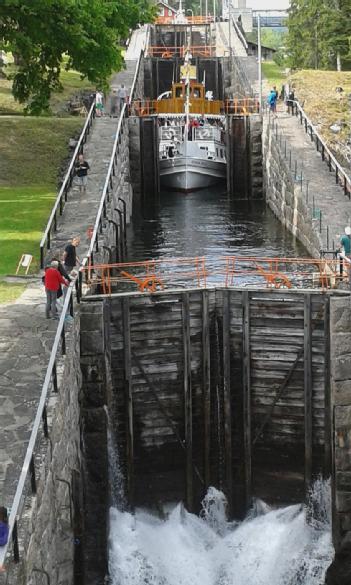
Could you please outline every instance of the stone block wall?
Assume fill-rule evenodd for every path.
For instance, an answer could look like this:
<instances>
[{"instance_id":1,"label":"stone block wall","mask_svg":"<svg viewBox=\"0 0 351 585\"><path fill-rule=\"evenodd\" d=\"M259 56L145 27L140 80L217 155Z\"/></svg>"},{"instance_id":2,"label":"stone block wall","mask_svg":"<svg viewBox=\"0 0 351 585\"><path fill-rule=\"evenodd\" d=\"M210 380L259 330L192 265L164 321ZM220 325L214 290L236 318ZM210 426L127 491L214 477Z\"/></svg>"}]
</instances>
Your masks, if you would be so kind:
<instances>
[{"instance_id":1,"label":"stone block wall","mask_svg":"<svg viewBox=\"0 0 351 585\"><path fill-rule=\"evenodd\" d=\"M250 127L249 131L250 133L250 169L251 195L252 199L263 199L263 171L262 148L262 117L259 115L253 115L249 117Z\"/></svg>"},{"instance_id":2,"label":"stone block wall","mask_svg":"<svg viewBox=\"0 0 351 585\"><path fill-rule=\"evenodd\" d=\"M104 582L104 578L108 572L108 557L107 534L109 502L108 461L108 423L107 410L108 396L111 389L110 365L109 316L109 303L105 302L81 303L81 337L80 344L81 356L80 361L82 374L81 413L83 469L84 487L83 491L84 509L83 529L84 535L83 549L84 585L93 585Z\"/></svg>"},{"instance_id":3,"label":"stone block wall","mask_svg":"<svg viewBox=\"0 0 351 585\"><path fill-rule=\"evenodd\" d=\"M129 130L128 119L123 120L123 128L120 141L115 172L112 178L112 186L109 199L106 203L106 215L103 226L102 234L99 234L99 250L94 252L94 263L112 263L118 261L123 261L125 252L124 245L124 225L129 223L133 212L133 189L131 183L131 174L129 160L130 156L129 151Z\"/></svg>"},{"instance_id":4,"label":"stone block wall","mask_svg":"<svg viewBox=\"0 0 351 585\"><path fill-rule=\"evenodd\" d=\"M333 540L337 549L341 547L345 537L351 543L351 310L350 297L331 297L330 329L331 349L331 400L334 423L333 437L334 445L333 496L334 509L333 518Z\"/></svg>"},{"instance_id":5,"label":"stone block wall","mask_svg":"<svg viewBox=\"0 0 351 585\"><path fill-rule=\"evenodd\" d=\"M135 202L140 205L142 195L141 184L142 180L141 173L141 165L140 154L141 150L140 145L140 118L136 116L129 117L129 141L130 163L130 172Z\"/></svg>"},{"instance_id":6,"label":"stone block wall","mask_svg":"<svg viewBox=\"0 0 351 585\"><path fill-rule=\"evenodd\" d=\"M80 418L79 397L81 382L79 363L79 319L75 319L70 333L66 336L67 354L58 365L58 395L52 392L48 404L48 420L49 440L43 437L36 450L37 492L35 497L27 497L24 511L19 525L20 553L21 561L19 565L10 565L8 574L0 573L0 582L9 585L40 585L48 583L45 572L50 579L50 585L74 585L74 561L77 543L73 496L73 485L80 469L80 439L79 422Z\"/></svg>"},{"instance_id":7,"label":"stone block wall","mask_svg":"<svg viewBox=\"0 0 351 585\"><path fill-rule=\"evenodd\" d=\"M298 238L312 257L319 258L322 247L321 238L314 220L311 217L310 211L302 195L299 183L295 183L293 177L278 141L268 121L265 117L263 129L263 166L264 188L266 196L266 202L277 217L290 232Z\"/></svg>"},{"instance_id":8,"label":"stone block wall","mask_svg":"<svg viewBox=\"0 0 351 585\"><path fill-rule=\"evenodd\" d=\"M228 115L226 121L228 130L227 135L227 186L232 198L244 200L263 199L262 138L262 116L254 114L250 116Z\"/></svg>"},{"instance_id":9,"label":"stone block wall","mask_svg":"<svg viewBox=\"0 0 351 585\"><path fill-rule=\"evenodd\" d=\"M137 99L143 99L144 97L144 64L145 60L143 55L140 60L140 65L135 85L133 94L130 98L134 100Z\"/></svg>"}]
</instances>

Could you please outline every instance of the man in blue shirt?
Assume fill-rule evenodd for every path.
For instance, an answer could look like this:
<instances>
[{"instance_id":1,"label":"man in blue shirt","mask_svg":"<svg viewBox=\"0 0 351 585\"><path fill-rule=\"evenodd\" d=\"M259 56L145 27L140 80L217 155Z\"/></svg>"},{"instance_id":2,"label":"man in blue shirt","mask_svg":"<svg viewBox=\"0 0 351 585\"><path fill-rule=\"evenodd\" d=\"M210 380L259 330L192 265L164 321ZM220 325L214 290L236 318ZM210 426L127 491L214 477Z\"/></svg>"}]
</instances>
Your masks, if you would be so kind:
<instances>
[{"instance_id":1,"label":"man in blue shirt","mask_svg":"<svg viewBox=\"0 0 351 585\"><path fill-rule=\"evenodd\" d=\"M275 89L272 89L269 94L267 100L270 110L273 114L276 114L276 107L277 97L277 93Z\"/></svg>"}]
</instances>

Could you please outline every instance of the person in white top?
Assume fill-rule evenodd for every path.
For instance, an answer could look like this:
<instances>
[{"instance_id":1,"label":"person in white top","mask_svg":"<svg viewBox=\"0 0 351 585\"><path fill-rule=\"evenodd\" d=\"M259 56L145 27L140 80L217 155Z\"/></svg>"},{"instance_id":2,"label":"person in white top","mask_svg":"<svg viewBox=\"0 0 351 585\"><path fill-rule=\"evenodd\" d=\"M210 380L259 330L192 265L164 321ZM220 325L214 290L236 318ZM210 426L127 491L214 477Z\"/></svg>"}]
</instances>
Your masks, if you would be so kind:
<instances>
[{"instance_id":1,"label":"person in white top","mask_svg":"<svg viewBox=\"0 0 351 585\"><path fill-rule=\"evenodd\" d=\"M102 92L98 90L96 93L95 99L96 101L96 113L97 117L101 117L103 113L103 96Z\"/></svg>"}]
</instances>

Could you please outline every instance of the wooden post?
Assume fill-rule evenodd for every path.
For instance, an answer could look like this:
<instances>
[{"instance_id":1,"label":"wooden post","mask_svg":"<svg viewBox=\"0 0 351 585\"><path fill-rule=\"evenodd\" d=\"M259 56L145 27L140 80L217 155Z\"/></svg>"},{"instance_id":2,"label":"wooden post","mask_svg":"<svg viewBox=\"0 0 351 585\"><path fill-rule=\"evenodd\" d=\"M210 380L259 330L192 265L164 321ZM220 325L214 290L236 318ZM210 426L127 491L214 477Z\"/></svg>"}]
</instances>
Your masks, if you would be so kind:
<instances>
[{"instance_id":1,"label":"wooden post","mask_svg":"<svg viewBox=\"0 0 351 585\"><path fill-rule=\"evenodd\" d=\"M186 461L186 505L189 512L193 511L193 461L192 428L192 393L191 370L190 328L189 301L189 293L182 293L182 314L183 336L184 366L184 406Z\"/></svg>"},{"instance_id":2,"label":"wooden post","mask_svg":"<svg viewBox=\"0 0 351 585\"><path fill-rule=\"evenodd\" d=\"M209 488L210 482L210 426L211 422L210 385L210 342L209 319L209 291L203 289L202 294L202 348L203 384L203 403L204 425L204 471L205 489Z\"/></svg>"},{"instance_id":3,"label":"wooden post","mask_svg":"<svg viewBox=\"0 0 351 585\"><path fill-rule=\"evenodd\" d=\"M332 432L331 425L331 395L330 372L330 298L325 296L324 309L324 412L325 416L324 423L324 444L325 448L324 455L324 477L327 478L331 475L332 468L331 467L331 455L332 451L331 442L332 437L331 436Z\"/></svg>"},{"instance_id":4,"label":"wooden post","mask_svg":"<svg viewBox=\"0 0 351 585\"><path fill-rule=\"evenodd\" d=\"M304 297L304 415L305 437L305 493L307 493L312 481L312 343L311 320L311 296L308 292Z\"/></svg>"},{"instance_id":5,"label":"wooden post","mask_svg":"<svg viewBox=\"0 0 351 585\"><path fill-rule=\"evenodd\" d=\"M244 454L245 476L245 502L246 510L248 510L251 504L252 484L252 449L251 426L251 383L250 360L250 298L248 290L242 293L243 315L243 397L243 413L244 423L243 428Z\"/></svg>"},{"instance_id":6,"label":"wooden post","mask_svg":"<svg viewBox=\"0 0 351 585\"><path fill-rule=\"evenodd\" d=\"M125 381L125 397L127 430L126 433L126 452L127 474L127 488L129 504L133 510L134 504L134 445L133 422L133 407L132 390L131 367L131 349L130 326L130 313L129 298L124 298L122 302L123 320L124 363Z\"/></svg>"},{"instance_id":7,"label":"wooden post","mask_svg":"<svg viewBox=\"0 0 351 585\"><path fill-rule=\"evenodd\" d=\"M223 388L224 410L224 437L225 459L226 493L228 504L228 509L229 517L231 517L233 508L232 495L233 490L232 471L232 449L231 416L231 398L230 375L230 303L229 290L223 290Z\"/></svg>"}]
</instances>

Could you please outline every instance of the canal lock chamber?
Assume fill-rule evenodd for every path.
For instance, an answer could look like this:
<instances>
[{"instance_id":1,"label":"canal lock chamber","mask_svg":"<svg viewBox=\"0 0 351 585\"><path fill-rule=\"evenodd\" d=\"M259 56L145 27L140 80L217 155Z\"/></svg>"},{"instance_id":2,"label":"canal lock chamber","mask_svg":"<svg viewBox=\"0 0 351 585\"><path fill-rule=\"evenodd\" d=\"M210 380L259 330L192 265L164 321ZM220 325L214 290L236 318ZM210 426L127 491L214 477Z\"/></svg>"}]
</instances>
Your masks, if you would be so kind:
<instances>
[{"instance_id":1,"label":"canal lock chamber","mask_svg":"<svg viewBox=\"0 0 351 585\"><path fill-rule=\"evenodd\" d=\"M200 531L195 542L203 557L193 554L198 563L213 563L216 547L228 546L240 551L244 545L236 531L247 512L252 521L252 537L261 530L280 534L271 550L270 565L265 564L268 552L262 552L262 578L273 579L274 557L280 558L292 521L296 529L296 583L318 584L316 564L324 571L332 559L330 515L325 512L331 493L327 484L318 483L310 509L301 507L316 477L329 475L328 419L324 417L328 363L329 296L301 291L247 290L166 290L152 295L133 293L121 295L86 297L81 310L81 357L83 377L83 426L89 435L82 441L92 456L86 467L85 485L90 486L91 506L86 499L86 510L95 510L90 520L91 550L86 549L87 575L101 576L109 572L114 583L162 582L170 569L169 583L176 583L174 568L164 566L162 548L157 555L157 530L180 535L189 528L189 540L195 526ZM263 205L234 205L223 191L212 191L188 195L168 194L153 220L134 217L127 239L128 255L137 261L149 256L167 259L190 251L192 257L204 250L214 273L218 251L249 256L275 255L304 255L302 248ZM209 583L230 583L230 569L221 565L208 573ZM312 393L305 402L304 360L311 363ZM220 514L211 541L202 541L201 527L210 535L214 529L204 517ZM310 353L305 356L305 333L311 335ZM155 545L155 550L142 550L149 537ZM310 525L311 510L318 511L316 524ZM305 570L315 576L309 581L301 580ZM250 544L253 576L255 545ZM107 520L96 529L96 515ZM312 402L313 409L305 423L305 412ZM170 505L184 502L169 515ZM183 549L173 562L183 562ZM267 515L270 505L281 510ZM215 547L206 558L205 549ZM309 428L308 449L304 442ZM200 515L201 521L184 509ZM238 568L243 557L237 555ZM139 509L149 510L144 517Z\"/></svg>"},{"instance_id":2,"label":"canal lock chamber","mask_svg":"<svg viewBox=\"0 0 351 585\"><path fill-rule=\"evenodd\" d=\"M330 340L335 314L333 296L301 291L272 291L243 288L236 290L217 288L206 290L189 289L160 292L153 295L130 294L86 297L81 308L82 419L84 460L84 562L86 583L102 582L107 574L114 585L204 583L209 585L258 584L320 585L333 557L329 478L332 458L329 375L332 362ZM132 221L125 235L124 261L206 255L210 267L215 270L217 256L230 253L251 256L307 256L305 251L265 206L263 199L261 119L251 122L241 117L227 122L232 137L227 187L188 194L160 192L158 181L156 128L154 118L129 119L130 156L134 211Z\"/></svg>"},{"instance_id":3,"label":"canal lock chamber","mask_svg":"<svg viewBox=\"0 0 351 585\"><path fill-rule=\"evenodd\" d=\"M320 473L328 475L327 431L328 421L321 420L324 399L323 373L326 368L324 330L329 301L318 294L222 290L160 292L152 295L129 294L102 300L91 299L82 305L81 322L84 405L82 411L84 435L83 443L89 450L85 481L89 487L86 505L94 525L97 517L107 519L92 530L91 545L95 552L86 551L86 563L92 562L94 576L106 572L109 566L112 583L186 583L190 573L183 567L190 564L192 556L200 565L197 583L208 569L205 582L212 584L232 583L233 575L251 576L253 583L279 583L289 575L289 583L316 585L332 559L330 512L330 483L321 479L313 483ZM312 374L315 381L311 396L310 443L306 445L305 395L303 367L296 367L289 392L280 394L279 405L267 424L266 417L269 410L262 407L262 395L272 405L286 379L286 362L293 366L295 353L292 345L304 346L306 305L312 308L313 346ZM284 310L290 313L289 339L284 324ZM182 580L176 580L178 561ZM279 562L284 551L286 564Z\"/></svg>"}]
</instances>

